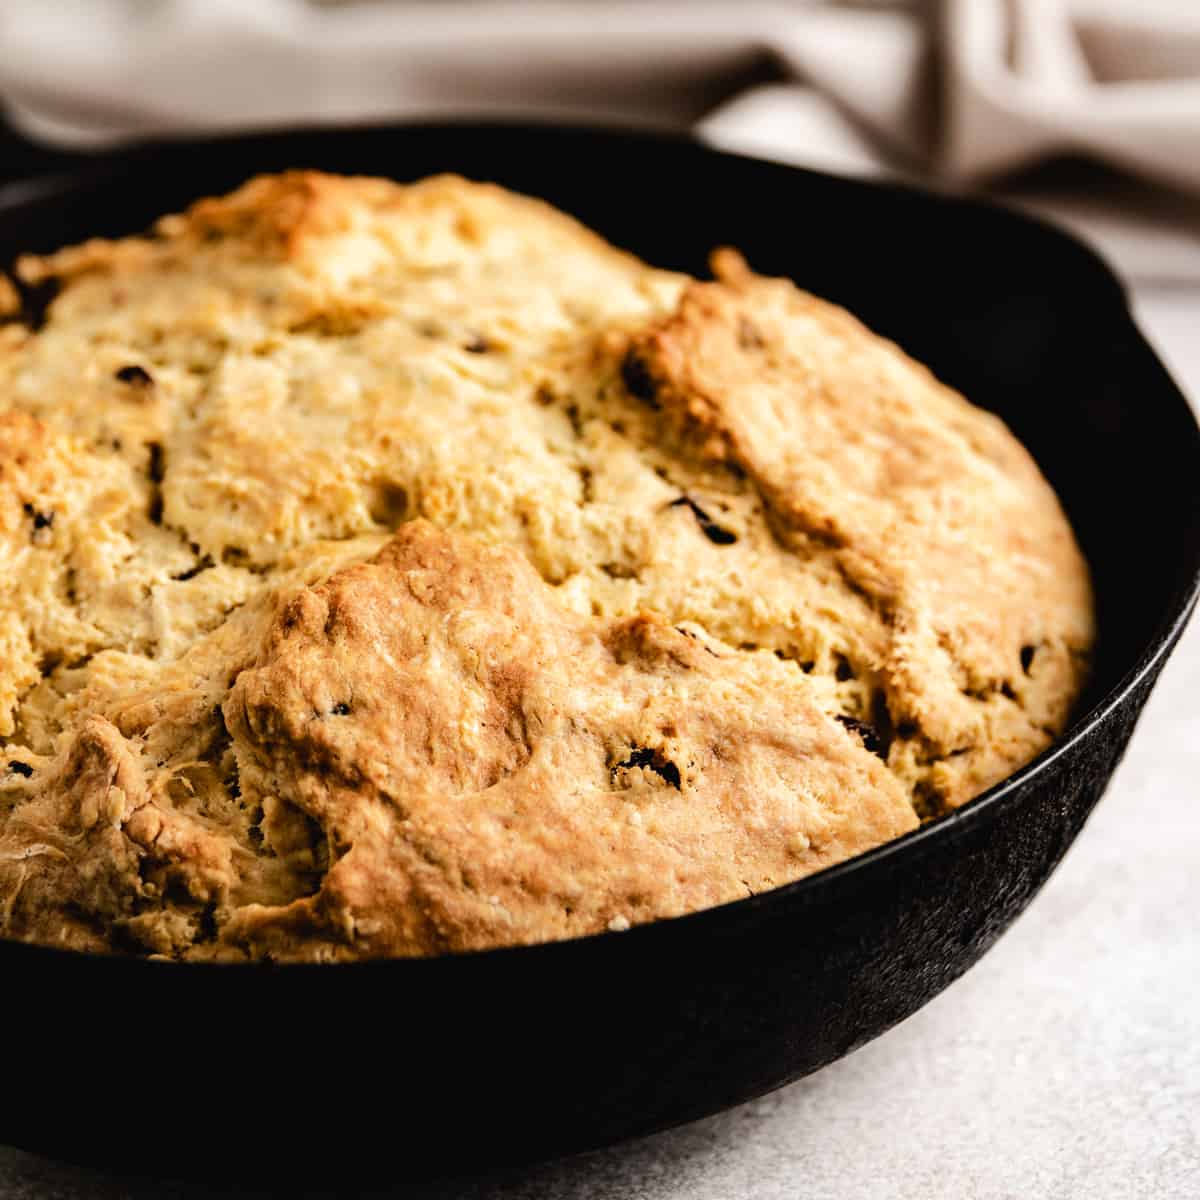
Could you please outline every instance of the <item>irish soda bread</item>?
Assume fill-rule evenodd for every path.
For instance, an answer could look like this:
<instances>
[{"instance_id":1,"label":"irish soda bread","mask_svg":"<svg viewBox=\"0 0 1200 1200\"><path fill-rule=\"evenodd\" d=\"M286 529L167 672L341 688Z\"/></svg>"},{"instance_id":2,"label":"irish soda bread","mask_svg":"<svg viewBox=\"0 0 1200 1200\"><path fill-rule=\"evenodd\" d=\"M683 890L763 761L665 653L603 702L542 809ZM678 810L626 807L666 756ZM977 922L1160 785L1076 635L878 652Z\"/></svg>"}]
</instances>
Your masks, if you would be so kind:
<instances>
[{"instance_id":1,"label":"irish soda bread","mask_svg":"<svg viewBox=\"0 0 1200 1200\"><path fill-rule=\"evenodd\" d=\"M647 267L540 202L445 176L410 186L302 172L263 178L162 221L150 237L82 245L18 265L24 292L53 280L59 292L36 330L16 316L0 329L0 935L61 946L181 957L331 960L444 952L615 930L757 893L867 850L970 798L1038 753L1061 729L1080 686L1094 629L1087 571L1054 494L1008 431L840 310L719 251L710 283Z\"/></svg>"}]
</instances>

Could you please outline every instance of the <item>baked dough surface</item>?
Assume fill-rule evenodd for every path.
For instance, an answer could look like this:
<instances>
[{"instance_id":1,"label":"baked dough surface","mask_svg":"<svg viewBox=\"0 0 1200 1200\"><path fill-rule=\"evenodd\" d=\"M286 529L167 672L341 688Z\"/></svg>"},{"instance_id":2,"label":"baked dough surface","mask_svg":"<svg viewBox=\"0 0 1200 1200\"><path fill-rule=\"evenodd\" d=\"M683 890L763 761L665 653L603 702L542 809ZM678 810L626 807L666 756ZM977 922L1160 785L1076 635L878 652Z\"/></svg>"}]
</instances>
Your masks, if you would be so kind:
<instances>
[{"instance_id":1,"label":"baked dough surface","mask_svg":"<svg viewBox=\"0 0 1200 1200\"><path fill-rule=\"evenodd\" d=\"M87 244L19 265L26 284L54 280L59 290L40 326L0 325L0 935L74 948L206 959L332 960L436 953L618 930L769 889L869 849L974 796L1033 757L1061 731L1081 686L1095 629L1087 569L1053 492L1008 430L842 311L719 251L710 283L647 267L542 203L449 176L409 185L297 172L260 179L163 221L149 237Z\"/></svg>"}]
</instances>

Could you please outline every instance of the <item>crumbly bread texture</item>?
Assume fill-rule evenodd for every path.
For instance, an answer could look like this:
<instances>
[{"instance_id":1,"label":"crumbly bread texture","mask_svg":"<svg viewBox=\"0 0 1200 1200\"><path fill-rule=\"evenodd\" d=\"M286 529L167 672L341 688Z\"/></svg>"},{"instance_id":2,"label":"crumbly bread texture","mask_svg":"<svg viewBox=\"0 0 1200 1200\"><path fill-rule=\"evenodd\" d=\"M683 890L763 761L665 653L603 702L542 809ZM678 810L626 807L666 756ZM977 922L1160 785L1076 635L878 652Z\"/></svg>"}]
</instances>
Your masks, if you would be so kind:
<instances>
[{"instance_id":1,"label":"crumbly bread texture","mask_svg":"<svg viewBox=\"0 0 1200 1200\"><path fill-rule=\"evenodd\" d=\"M616 930L769 889L869 849L972 797L1031 758L1060 731L1081 685L1094 628L1087 570L1053 492L1008 430L840 310L719 251L710 283L646 267L542 203L448 176L409 185L298 172L255 179L227 198L204 200L144 238L86 244L19 265L24 282L59 288L40 326L0 325L0 934L59 946L202 959L333 960L455 951Z\"/></svg>"}]
</instances>

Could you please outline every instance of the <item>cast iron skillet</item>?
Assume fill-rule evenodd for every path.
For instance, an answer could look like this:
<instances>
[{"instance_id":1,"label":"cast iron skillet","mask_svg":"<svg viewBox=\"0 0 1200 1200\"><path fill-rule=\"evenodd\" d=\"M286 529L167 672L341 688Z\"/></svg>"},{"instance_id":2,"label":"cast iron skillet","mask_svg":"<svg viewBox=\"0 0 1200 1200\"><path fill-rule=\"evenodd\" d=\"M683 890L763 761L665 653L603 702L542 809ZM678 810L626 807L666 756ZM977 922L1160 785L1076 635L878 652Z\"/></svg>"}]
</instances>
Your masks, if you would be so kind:
<instances>
[{"instance_id":1,"label":"cast iron skillet","mask_svg":"<svg viewBox=\"0 0 1200 1200\"><path fill-rule=\"evenodd\" d=\"M198 196L227 190L255 172L302 165L410 179L448 169L542 195L657 264L703 273L711 246L732 243L762 272L784 274L848 307L1011 425L1059 491L1094 570L1102 631L1092 686L1068 735L1038 760L958 812L847 864L768 893L687 917L576 941L434 959L331 966L203 966L96 957L0 942L4 1042L0 1139L60 1156L179 1174L264 1173L417 1175L529 1160L592 1147L690 1120L766 1092L837 1059L914 1012L975 962L1030 901L1075 837L1117 766L1147 696L1196 599L1200 552L1200 435L1186 403L1133 324L1121 288L1095 255L1059 231L995 208L721 155L682 139L558 127L424 126L293 133L150 147L71 175L0 191L0 260L100 234L127 234Z\"/></svg>"}]
</instances>

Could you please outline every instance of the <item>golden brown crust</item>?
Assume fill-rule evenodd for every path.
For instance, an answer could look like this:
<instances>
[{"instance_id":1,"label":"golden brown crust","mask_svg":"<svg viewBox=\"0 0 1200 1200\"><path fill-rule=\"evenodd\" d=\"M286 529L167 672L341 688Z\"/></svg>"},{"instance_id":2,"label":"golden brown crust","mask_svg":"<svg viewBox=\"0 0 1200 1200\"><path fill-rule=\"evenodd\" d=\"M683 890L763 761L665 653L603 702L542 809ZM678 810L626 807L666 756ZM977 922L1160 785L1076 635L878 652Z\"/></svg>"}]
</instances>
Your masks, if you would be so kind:
<instances>
[{"instance_id":1,"label":"golden brown crust","mask_svg":"<svg viewBox=\"0 0 1200 1200\"><path fill-rule=\"evenodd\" d=\"M27 282L56 277L61 289L37 333L9 325L0 339L0 933L42 942L193 958L343 958L427 953L570 936L689 911L793 879L897 836L924 815L962 802L1029 759L1064 725L1093 634L1087 572L1054 495L1010 433L841 311L720 253L713 284L650 269L541 203L446 176L409 186L296 172L261 179L160 222L153 237L87 244L20 265Z\"/></svg>"},{"instance_id":2,"label":"golden brown crust","mask_svg":"<svg viewBox=\"0 0 1200 1200\"><path fill-rule=\"evenodd\" d=\"M255 666L240 675L225 707L241 767L242 788L263 795L265 806L293 804L324 831L333 863L316 895L287 907L245 910L232 922L228 937L254 951L276 951L298 936L318 955L428 953L567 936L688 911L761 890L871 847L915 825L905 794L879 760L813 702L797 673L771 656L738 655L649 615L600 622L565 611L522 556L504 548L484 549L418 521L407 524L377 558L284 599Z\"/></svg>"},{"instance_id":3,"label":"golden brown crust","mask_svg":"<svg viewBox=\"0 0 1200 1200\"><path fill-rule=\"evenodd\" d=\"M757 278L727 250L714 257L719 282L689 284L676 312L633 339L629 359L649 401L700 457L737 467L752 482L772 515L773 532L797 555L825 557L870 610L872 629L863 631L852 669L869 674L894 726L910 728L923 756L941 769L914 780L935 808L957 805L1032 757L1061 726L1080 686L1093 632L1088 571L1055 497L1031 458L998 419L971 406L892 345L874 337L849 314L782 281ZM916 763L895 761L893 766L910 776Z\"/></svg>"}]
</instances>

